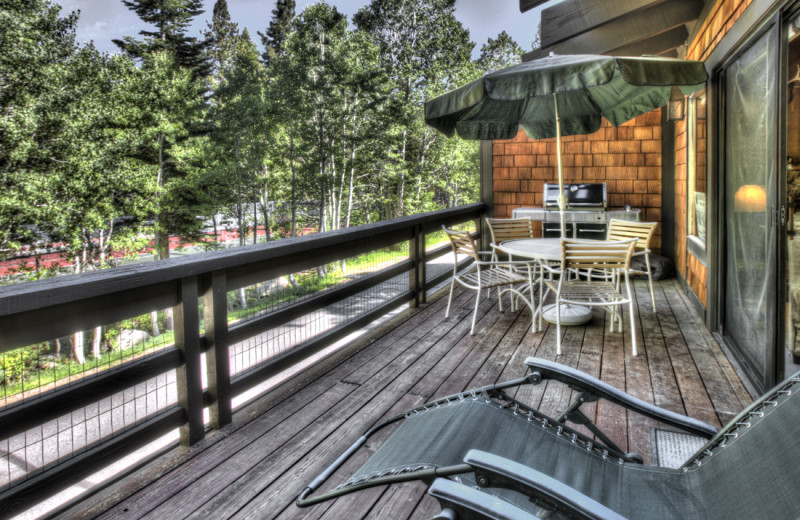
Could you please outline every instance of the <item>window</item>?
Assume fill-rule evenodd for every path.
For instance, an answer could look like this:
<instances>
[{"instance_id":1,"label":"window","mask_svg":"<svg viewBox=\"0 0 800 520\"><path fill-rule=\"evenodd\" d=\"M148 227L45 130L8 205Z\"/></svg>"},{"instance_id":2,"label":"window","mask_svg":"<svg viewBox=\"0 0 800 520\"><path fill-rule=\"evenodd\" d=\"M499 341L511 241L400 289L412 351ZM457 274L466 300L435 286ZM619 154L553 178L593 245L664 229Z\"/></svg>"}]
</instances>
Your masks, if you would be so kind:
<instances>
[{"instance_id":1,"label":"window","mask_svg":"<svg viewBox=\"0 0 800 520\"><path fill-rule=\"evenodd\" d=\"M689 97L687 105L687 227L687 234L691 236L704 247L706 243L706 202L707 184L706 161L706 88Z\"/></svg>"}]
</instances>

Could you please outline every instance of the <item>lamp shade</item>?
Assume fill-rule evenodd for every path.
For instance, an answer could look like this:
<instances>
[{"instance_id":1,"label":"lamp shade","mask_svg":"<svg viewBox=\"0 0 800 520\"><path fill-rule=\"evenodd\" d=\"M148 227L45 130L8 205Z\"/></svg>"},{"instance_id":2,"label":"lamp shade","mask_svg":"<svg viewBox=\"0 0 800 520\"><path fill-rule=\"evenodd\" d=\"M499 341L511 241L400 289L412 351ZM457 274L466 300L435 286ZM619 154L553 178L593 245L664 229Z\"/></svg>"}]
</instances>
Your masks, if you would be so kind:
<instances>
[{"instance_id":1,"label":"lamp shade","mask_svg":"<svg viewBox=\"0 0 800 520\"><path fill-rule=\"evenodd\" d=\"M736 212L762 212L766 211L766 202L767 196L763 187L759 185L742 185L736 192L734 196L734 206Z\"/></svg>"}]
</instances>

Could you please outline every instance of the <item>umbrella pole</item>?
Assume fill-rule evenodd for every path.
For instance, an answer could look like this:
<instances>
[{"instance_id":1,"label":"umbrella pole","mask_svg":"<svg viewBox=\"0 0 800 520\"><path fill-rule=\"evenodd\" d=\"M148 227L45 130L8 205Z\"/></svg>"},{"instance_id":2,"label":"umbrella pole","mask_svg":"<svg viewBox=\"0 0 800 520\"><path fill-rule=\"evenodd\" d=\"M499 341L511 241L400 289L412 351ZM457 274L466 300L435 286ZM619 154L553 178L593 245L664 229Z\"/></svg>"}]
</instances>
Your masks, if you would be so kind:
<instances>
[{"instance_id":1,"label":"umbrella pole","mask_svg":"<svg viewBox=\"0 0 800 520\"><path fill-rule=\"evenodd\" d=\"M552 304L548 307L543 309L542 316L545 320L551 323L563 323L568 320L571 325L582 324L588 322L591 318L591 310L589 307L571 304L565 304L560 306ZM564 178L562 160L562 139L557 94L553 93L554 98L557 145L557 157L559 189L558 202L560 212L561 238L566 238L565 213L567 199L564 193ZM568 272L563 272L560 276L568 276Z\"/></svg>"},{"instance_id":2,"label":"umbrella pole","mask_svg":"<svg viewBox=\"0 0 800 520\"><path fill-rule=\"evenodd\" d=\"M558 101L557 94L553 94L554 99L557 143L557 157L558 179L559 187L558 204L560 212L560 217L561 237L566 239L565 210L567 201L564 192L564 178L562 160L562 148L561 131L560 118L558 108Z\"/></svg>"}]
</instances>

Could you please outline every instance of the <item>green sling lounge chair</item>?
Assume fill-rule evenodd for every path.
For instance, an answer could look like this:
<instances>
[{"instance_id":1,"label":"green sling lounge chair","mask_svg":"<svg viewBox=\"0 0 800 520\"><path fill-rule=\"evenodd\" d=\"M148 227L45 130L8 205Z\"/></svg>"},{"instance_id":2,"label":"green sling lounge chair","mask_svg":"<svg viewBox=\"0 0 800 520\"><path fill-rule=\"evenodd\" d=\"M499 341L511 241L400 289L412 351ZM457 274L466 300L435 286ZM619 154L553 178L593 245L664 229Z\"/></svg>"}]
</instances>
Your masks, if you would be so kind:
<instances>
[{"instance_id":1,"label":"green sling lounge chair","mask_svg":"<svg viewBox=\"0 0 800 520\"><path fill-rule=\"evenodd\" d=\"M369 487L419 479L429 485L428 493L438 499L443 509L435 518L449 520L563 518L596 519L746 519L797 520L800 514L800 372L750 405L721 430L696 420L645 403L576 370L548 361L529 357L525 362L533 371L525 378L439 399L391 419L371 429L305 489L296 502L303 507ZM639 456L621 451L581 413L580 405L603 398L666 424L709 440L679 469L643 465ZM503 390L525 384L536 384L549 379L563 382L576 391L576 400L555 420L509 397ZM394 422L401 425L351 478L335 489L312 496L339 467L375 432ZM587 426L594 434L594 440L568 427L567 421Z\"/></svg>"}]
</instances>

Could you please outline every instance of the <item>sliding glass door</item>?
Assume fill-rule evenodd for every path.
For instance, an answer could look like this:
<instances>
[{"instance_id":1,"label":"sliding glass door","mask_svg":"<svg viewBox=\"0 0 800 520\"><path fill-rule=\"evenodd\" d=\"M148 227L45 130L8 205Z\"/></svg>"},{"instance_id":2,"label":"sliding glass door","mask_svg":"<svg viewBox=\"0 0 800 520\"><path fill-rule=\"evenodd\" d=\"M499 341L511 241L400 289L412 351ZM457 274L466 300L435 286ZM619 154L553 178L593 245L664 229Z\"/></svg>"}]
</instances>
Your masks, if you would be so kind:
<instances>
[{"instance_id":1,"label":"sliding glass door","mask_svg":"<svg viewBox=\"0 0 800 520\"><path fill-rule=\"evenodd\" d=\"M766 387L774 383L777 334L777 256L776 182L779 174L778 155L778 122L779 32L777 23L752 41L750 45L725 65L722 72L721 93L723 97L721 129L723 176L721 187L723 215L720 222L724 247L722 283L723 297L722 330L726 340L743 360L755 381Z\"/></svg>"}]
</instances>

